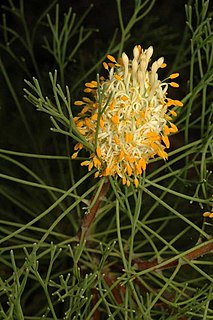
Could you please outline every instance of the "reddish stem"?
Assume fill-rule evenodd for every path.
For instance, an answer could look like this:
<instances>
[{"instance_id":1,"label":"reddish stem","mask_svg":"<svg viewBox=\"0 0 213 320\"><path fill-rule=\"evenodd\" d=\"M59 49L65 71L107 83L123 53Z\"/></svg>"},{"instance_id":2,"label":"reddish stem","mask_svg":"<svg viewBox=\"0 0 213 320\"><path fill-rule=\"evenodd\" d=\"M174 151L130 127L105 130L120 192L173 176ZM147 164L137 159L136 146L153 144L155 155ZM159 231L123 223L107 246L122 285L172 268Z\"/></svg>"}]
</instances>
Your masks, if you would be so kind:
<instances>
[{"instance_id":1,"label":"reddish stem","mask_svg":"<svg viewBox=\"0 0 213 320\"><path fill-rule=\"evenodd\" d=\"M111 289L111 291L115 299L118 304L122 304L123 300L122 295L124 296L126 291L125 287L118 284L117 286ZM113 284L117 279L117 277L111 273L106 274L108 275L103 275L105 281L107 285L110 289Z\"/></svg>"},{"instance_id":2,"label":"reddish stem","mask_svg":"<svg viewBox=\"0 0 213 320\"><path fill-rule=\"evenodd\" d=\"M162 266L159 266L158 268L159 263L155 260L156 261L142 261L139 259L134 259L133 262L140 270L144 270L155 267L154 270L162 270L170 268L175 266L178 264L179 258L177 258L177 259ZM207 243L207 244L204 243L202 247L196 249L196 248L191 252L182 257L186 259L187 260L193 260L202 256L212 251L213 249L213 240L211 243ZM164 260L165 262L167 261L165 260ZM161 261L160 265L162 263Z\"/></svg>"},{"instance_id":3,"label":"reddish stem","mask_svg":"<svg viewBox=\"0 0 213 320\"><path fill-rule=\"evenodd\" d=\"M92 223L96 217L97 215L98 210L102 202L102 201L106 194L108 190L110 184L108 179L107 178L103 184L98 197L96 201L92 207L89 211L89 212L85 214L83 219L82 219L80 228L77 235L78 239L85 238L88 236L89 229ZM98 190L96 190L90 201L92 203L96 195L97 191Z\"/></svg>"},{"instance_id":4,"label":"reddish stem","mask_svg":"<svg viewBox=\"0 0 213 320\"><path fill-rule=\"evenodd\" d=\"M92 298L93 302L93 306L94 305L98 302L99 296L99 295L96 288L93 288L92 290L93 300ZM99 317L101 316L100 314L100 310L97 308L93 314L93 320L98 320L102 319Z\"/></svg>"}]
</instances>

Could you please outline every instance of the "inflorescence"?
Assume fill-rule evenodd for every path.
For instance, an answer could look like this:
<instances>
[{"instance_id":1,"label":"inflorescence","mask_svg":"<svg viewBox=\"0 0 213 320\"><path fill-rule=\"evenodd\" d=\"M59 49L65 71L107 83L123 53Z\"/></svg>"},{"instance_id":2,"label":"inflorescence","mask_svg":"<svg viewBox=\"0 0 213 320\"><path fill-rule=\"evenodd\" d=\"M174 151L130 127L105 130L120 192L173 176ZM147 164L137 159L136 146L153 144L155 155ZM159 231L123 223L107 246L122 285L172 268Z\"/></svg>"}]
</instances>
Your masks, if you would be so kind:
<instances>
[{"instance_id":1,"label":"inflorescence","mask_svg":"<svg viewBox=\"0 0 213 320\"><path fill-rule=\"evenodd\" d=\"M74 119L75 124L78 130L92 147L95 152L91 152L89 160L83 161L81 166L87 166L90 171L94 166L97 170L94 176L113 176L121 178L123 185L129 186L132 180L137 188L139 183L138 178L146 168L149 159L157 155L165 160L168 156L165 150L170 147L169 135L178 131L177 127L172 122L173 117L177 115L174 108L183 106L182 101L170 99L167 95L168 85L176 88L180 86L172 80L176 78L180 75L176 73L171 74L168 78L163 81L158 79L158 69L166 67L163 56L149 66L150 60L153 53L153 47L144 50L138 45L133 48L133 60L129 60L128 56L124 52L118 61L111 55L106 56L110 62L102 64L109 74L108 78L101 77L97 81L93 81L86 83L84 92L90 95L90 97L83 97L82 100L75 101L75 105L83 108ZM77 143L74 148L75 152L72 156L73 160L77 157L78 153L83 147L83 143Z\"/></svg>"}]
</instances>

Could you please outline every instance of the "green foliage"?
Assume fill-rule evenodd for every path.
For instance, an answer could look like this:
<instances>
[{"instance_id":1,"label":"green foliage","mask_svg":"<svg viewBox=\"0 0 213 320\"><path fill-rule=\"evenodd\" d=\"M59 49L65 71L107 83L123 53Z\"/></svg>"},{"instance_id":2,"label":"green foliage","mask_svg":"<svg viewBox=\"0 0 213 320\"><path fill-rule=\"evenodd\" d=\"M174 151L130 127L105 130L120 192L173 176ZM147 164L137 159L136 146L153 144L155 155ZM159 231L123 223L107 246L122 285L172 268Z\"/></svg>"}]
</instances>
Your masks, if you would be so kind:
<instances>
[{"instance_id":1,"label":"green foliage","mask_svg":"<svg viewBox=\"0 0 213 320\"><path fill-rule=\"evenodd\" d=\"M181 41L177 41L178 33L174 25L158 24L154 33L151 24L156 22L156 15L162 15L161 5L152 0L127 2L115 0L104 18L110 21L110 12L117 12L116 28L109 22L110 38L103 41L91 16L99 13L98 8L91 6L84 10L79 3L75 10L55 1L50 1L34 14L27 1L6 0L2 7L0 55L1 98L0 177L0 319L16 320L61 319L126 319L172 319L213 319L213 302L212 219L201 216L204 211L211 211L213 187L212 170L213 149L212 100L213 70L213 33L208 0L194 0L185 6L186 22ZM110 178L108 194L102 199L101 193L105 180L94 178L95 170L88 172L80 166L80 161L89 157L86 152L75 160L71 159L75 142L81 142L88 150L92 148L75 127L73 117L78 111L72 102L79 97L84 82L96 77L107 54L120 55L134 41L143 46L140 38L144 32L159 56L163 53L155 45L159 40L158 30L164 44L164 55L171 70L181 72L181 86L180 97L185 106L178 109L177 124L180 132L173 136L168 161L164 162L158 158L152 159L136 190L133 186L126 188L117 180ZM101 204L87 239L78 236L82 219L92 209L101 198ZM40 114L30 106L35 105ZM166 48L169 33L168 54Z\"/></svg>"}]
</instances>

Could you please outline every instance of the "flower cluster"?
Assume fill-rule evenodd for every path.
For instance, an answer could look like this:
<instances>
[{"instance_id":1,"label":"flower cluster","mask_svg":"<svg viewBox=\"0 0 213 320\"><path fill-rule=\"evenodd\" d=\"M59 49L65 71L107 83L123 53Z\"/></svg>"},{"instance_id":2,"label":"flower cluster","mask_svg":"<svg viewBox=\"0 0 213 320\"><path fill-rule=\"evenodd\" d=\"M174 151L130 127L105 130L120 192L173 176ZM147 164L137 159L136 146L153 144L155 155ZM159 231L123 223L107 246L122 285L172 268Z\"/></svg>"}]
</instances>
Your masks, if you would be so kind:
<instances>
[{"instance_id":1,"label":"flower cluster","mask_svg":"<svg viewBox=\"0 0 213 320\"><path fill-rule=\"evenodd\" d=\"M84 92L90 95L90 97L83 97L82 100L75 101L74 105L82 107L81 111L74 119L76 127L85 138L94 150L89 159L81 163L82 166L87 166L90 171L93 167L97 168L96 176L113 176L121 178L123 184L129 186L132 180L137 188L139 183L138 177L146 168L148 161L156 155L167 160L167 153L165 149L170 147L168 134L177 132L177 127L172 123L172 119L176 114L175 108L184 105L178 100L173 100L167 96L168 86L179 87L177 83L172 80L180 75L176 72L164 81L158 80L158 69L166 66L163 56L149 66L151 57L153 53L153 47L144 50L138 45L133 48L133 60L129 60L128 56L124 52L118 61L111 55L106 56L110 62L102 64L109 74L107 78L101 77L99 81L93 81L86 83ZM83 148L83 144L77 143L74 148L76 152L72 156L73 159L77 157L79 151Z\"/></svg>"}]
</instances>

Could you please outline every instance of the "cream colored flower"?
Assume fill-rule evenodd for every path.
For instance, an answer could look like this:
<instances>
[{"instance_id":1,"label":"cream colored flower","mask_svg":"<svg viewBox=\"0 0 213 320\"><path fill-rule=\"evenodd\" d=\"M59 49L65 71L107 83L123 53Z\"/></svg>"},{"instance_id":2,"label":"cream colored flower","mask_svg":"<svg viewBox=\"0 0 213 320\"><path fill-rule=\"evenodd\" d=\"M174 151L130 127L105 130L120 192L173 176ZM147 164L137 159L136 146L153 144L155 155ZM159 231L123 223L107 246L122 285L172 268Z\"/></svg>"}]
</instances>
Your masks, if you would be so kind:
<instances>
[{"instance_id":1,"label":"cream colored flower","mask_svg":"<svg viewBox=\"0 0 213 320\"><path fill-rule=\"evenodd\" d=\"M82 162L81 165L86 165L90 171L93 167L97 168L96 176L113 176L121 178L123 184L129 186L131 179L138 188L138 177L146 168L148 161L156 155L167 160L167 152L164 150L170 146L168 135L177 131L177 127L172 122L172 116L176 116L176 112L172 110L172 106L180 106L184 105L178 100L170 99L167 95L168 86L176 87L180 86L175 82L170 82L158 80L158 69L166 66L162 56L149 67L150 59L153 53L153 47L144 50L138 45L133 48L133 60L129 60L128 56L124 52L118 62L110 55L107 56L109 63L103 62L104 68L108 70L109 74L107 79L101 77L99 83L92 81L85 84L85 93L90 94L90 98L85 97L80 101L75 101L75 105L83 107L80 113L74 119L76 126L80 132L93 147L95 152L91 154L89 160ZM71 158L76 158L83 145L79 142L75 147L75 152ZM174 72L168 79L174 79L180 75Z\"/></svg>"}]
</instances>

